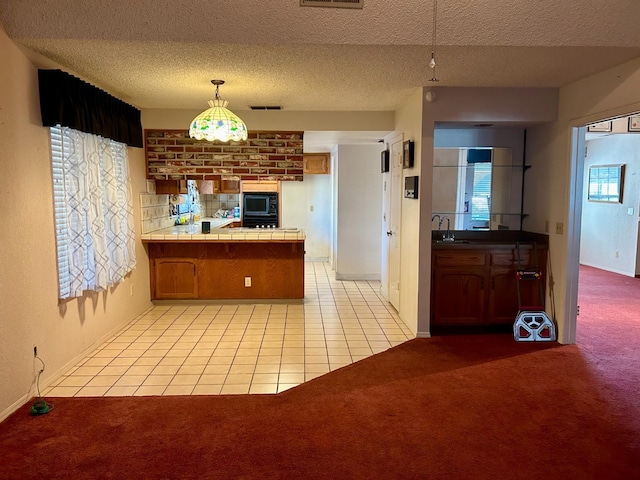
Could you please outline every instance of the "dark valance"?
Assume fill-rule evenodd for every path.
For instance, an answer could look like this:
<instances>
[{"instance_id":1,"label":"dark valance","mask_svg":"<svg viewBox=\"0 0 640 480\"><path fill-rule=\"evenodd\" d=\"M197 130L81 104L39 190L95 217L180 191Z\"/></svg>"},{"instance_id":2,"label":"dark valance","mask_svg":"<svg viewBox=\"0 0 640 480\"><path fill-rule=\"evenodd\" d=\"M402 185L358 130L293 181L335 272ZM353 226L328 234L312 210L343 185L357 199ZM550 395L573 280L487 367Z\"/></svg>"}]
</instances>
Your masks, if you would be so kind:
<instances>
[{"instance_id":1,"label":"dark valance","mask_svg":"<svg viewBox=\"0 0 640 480\"><path fill-rule=\"evenodd\" d=\"M60 70L38 70L41 115L43 126L51 126L60 125L107 138L136 147L143 147L143 132L139 110L94 86Z\"/></svg>"},{"instance_id":2,"label":"dark valance","mask_svg":"<svg viewBox=\"0 0 640 480\"><path fill-rule=\"evenodd\" d=\"M491 161L492 151L488 149L469 149L467 153L467 164L482 163L490 163Z\"/></svg>"}]
</instances>

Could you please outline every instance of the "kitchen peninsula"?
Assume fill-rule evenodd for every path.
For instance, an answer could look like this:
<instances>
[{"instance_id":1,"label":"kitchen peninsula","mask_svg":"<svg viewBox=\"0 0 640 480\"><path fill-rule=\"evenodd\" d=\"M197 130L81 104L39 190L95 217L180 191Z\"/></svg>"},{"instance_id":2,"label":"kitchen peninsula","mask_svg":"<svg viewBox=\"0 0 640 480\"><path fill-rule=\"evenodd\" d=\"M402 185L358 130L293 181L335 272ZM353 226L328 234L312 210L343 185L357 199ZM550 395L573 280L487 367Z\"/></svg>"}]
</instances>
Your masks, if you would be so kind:
<instances>
[{"instance_id":1,"label":"kitchen peninsula","mask_svg":"<svg viewBox=\"0 0 640 480\"><path fill-rule=\"evenodd\" d=\"M148 250L150 266L151 296L153 300L195 299L210 300L239 299L251 300L268 299L304 299L304 232L296 228L224 228L232 224L233 219L203 218L211 223L210 233L201 233L201 221L191 225L180 225L141 235Z\"/></svg>"}]
</instances>

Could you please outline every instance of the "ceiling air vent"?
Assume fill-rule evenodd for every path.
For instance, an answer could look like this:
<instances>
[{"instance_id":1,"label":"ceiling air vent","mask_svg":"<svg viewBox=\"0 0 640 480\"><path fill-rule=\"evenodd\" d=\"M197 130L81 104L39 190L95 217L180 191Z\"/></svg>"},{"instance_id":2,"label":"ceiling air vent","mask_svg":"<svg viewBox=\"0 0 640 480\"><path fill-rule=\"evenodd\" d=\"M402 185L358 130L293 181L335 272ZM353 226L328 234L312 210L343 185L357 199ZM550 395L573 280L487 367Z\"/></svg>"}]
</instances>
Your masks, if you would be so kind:
<instances>
[{"instance_id":1,"label":"ceiling air vent","mask_svg":"<svg viewBox=\"0 0 640 480\"><path fill-rule=\"evenodd\" d=\"M255 105L251 105L250 108L252 110L282 110L282 107L280 106L265 106Z\"/></svg>"},{"instance_id":2,"label":"ceiling air vent","mask_svg":"<svg viewBox=\"0 0 640 480\"><path fill-rule=\"evenodd\" d=\"M300 0L300 6L311 7L318 7L341 8L363 9L364 0Z\"/></svg>"}]
</instances>

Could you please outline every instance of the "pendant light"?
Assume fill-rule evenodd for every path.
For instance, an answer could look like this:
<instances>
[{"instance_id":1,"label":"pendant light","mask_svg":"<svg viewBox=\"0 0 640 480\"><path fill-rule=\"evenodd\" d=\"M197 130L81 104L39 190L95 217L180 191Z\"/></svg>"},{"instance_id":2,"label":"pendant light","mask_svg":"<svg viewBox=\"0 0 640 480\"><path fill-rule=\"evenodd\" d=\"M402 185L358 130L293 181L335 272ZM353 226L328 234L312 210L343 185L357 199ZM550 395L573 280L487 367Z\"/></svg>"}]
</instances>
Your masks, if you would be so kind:
<instances>
[{"instance_id":1,"label":"pendant light","mask_svg":"<svg viewBox=\"0 0 640 480\"><path fill-rule=\"evenodd\" d=\"M437 21L436 23L437 15L437 0L433 0L433 16L432 39L432 46L431 57L429 62L429 66L432 70L432 77L428 82L440 82L436 75L436 41Z\"/></svg>"},{"instance_id":2,"label":"pendant light","mask_svg":"<svg viewBox=\"0 0 640 480\"><path fill-rule=\"evenodd\" d=\"M189 130L189 136L198 140L204 139L208 141L218 140L225 142L230 140L239 141L246 140L248 135L245 123L236 115L226 108L229 103L221 99L219 95L219 86L225 84L224 80L210 80L216 87L214 100L208 100L210 108L202 112L191 122Z\"/></svg>"}]
</instances>

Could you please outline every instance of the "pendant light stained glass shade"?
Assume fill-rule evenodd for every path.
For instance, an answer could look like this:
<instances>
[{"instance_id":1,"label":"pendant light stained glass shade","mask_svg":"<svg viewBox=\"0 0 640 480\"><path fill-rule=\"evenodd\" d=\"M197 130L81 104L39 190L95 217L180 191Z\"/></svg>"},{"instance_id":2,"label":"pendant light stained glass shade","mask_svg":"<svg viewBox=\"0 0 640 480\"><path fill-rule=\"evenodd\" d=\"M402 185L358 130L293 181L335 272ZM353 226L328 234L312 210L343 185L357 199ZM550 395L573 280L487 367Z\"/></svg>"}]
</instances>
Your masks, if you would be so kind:
<instances>
[{"instance_id":1,"label":"pendant light stained glass shade","mask_svg":"<svg viewBox=\"0 0 640 480\"><path fill-rule=\"evenodd\" d=\"M210 108L199 114L191 123L189 131L190 137L200 140L204 139L208 141L218 140L225 142L230 140L239 141L246 140L248 135L246 126L242 120L232 112L226 108L228 102L217 98L208 102Z\"/></svg>"}]
</instances>

